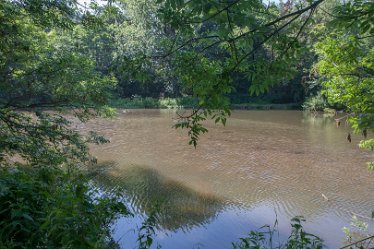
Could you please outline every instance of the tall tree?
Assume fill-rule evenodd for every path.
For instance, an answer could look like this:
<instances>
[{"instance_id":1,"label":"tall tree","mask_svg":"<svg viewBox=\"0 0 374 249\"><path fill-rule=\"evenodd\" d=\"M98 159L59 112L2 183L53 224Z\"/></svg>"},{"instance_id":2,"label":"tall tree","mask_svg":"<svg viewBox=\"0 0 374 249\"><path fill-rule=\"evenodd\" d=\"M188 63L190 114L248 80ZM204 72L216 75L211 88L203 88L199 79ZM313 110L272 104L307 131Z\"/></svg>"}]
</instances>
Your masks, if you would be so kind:
<instances>
[{"instance_id":1,"label":"tall tree","mask_svg":"<svg viewBox=\"0 0 374 249\"><path fill-rule=\"evenodd\" d=\"M75 1L0 1L0 8L0 125L0 248L33 248L42 247L59 248L63 247L76 248L107 248L110 242L109 225L118 213L128 214L126 207L111 197L98 198L93 189L80 170L95 160L88 152L88 142L102 143L107 141L93 132L83 136L71 127L71 121L59 113L57 108L67 108L83 121L89 116L99 114L99 108L103 106L115 82L110 75L104 75L96 69L94 61L76 46L76 38L80 36L75 28L77 22L83 22L86 17L77 11ZM54 113L49 112L41 107L54 107Z\"/></svg>"},{"instance_id":2,"label":"tall tree","mask_svg":"<svg viewBox=\"0 0 374 249\"><path fill-rule=\"evenodd\" d=\"M319 56L315 69L322 77L324 92L331 104L338 105L345 107L350 114L346 116L356 132L361 132L365 139L361 141L360 147L374 150L374 139L366 139L368 131L374 131L374 3L367 1L351 1L335 8L334 18L329 29L328 35L315 44L315 48ZM369 168L374 169L374 162L369 162Z\"/></svg>"}]
</instances>

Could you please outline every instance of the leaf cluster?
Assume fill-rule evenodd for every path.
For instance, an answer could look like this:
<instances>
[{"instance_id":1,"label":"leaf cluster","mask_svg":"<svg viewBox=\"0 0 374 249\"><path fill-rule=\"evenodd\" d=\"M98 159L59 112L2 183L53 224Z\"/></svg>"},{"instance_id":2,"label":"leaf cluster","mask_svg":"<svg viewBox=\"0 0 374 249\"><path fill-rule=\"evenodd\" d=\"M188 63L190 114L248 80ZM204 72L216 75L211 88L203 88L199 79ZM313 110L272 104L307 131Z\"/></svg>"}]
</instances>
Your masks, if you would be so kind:
<instances>
[{"instance_id":1,"label":"leaf cluster","mask_svg":"<svg viewBox=\"0 0 374 249\"><path fill-rule=\"evenodd\" d=\"M91 186L84 175L67 173L60 169L47 167L38 170L22 167L2 168L0 170L0 248L37 248L41 247L54 248L107 248L111 244L110 227L111 222L116 218L118 214L129 215L127 208L115 197L101 196L101 192Z\"/></svg>"},{"instance_id":2,"label":"leaf cluster","mask_svg":"<svg viewBox=\"0 0 374 249\"><path fill-rule=\"evenodd\" d=\"M274 227L266 226L262 227L259 231L250 231L248 237L240 238L240 242L232 243L233 249L265 249L269 248L284 249L319 249L323 248L323 241L318 237L312 234L305 232L303 228L302 224L305 220L302 216L297 216L291 219L291 225L292 229L291 234L287 240L284 244L278 243L278 245L274 245L275 241L275 236L278 234L278 242L279 240L279 234L276 230L278 223L276 220Z\"/></svg>"}]
</instances>

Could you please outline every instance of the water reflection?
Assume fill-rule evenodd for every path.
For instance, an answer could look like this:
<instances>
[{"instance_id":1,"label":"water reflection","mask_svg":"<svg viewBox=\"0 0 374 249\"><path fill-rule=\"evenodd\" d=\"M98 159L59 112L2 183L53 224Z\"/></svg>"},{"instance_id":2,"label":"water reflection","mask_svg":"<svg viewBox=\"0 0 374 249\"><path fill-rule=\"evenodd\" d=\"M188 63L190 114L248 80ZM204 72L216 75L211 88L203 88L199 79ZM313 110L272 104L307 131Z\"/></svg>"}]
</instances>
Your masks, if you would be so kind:
<instances>
[{"instance_id":1,"label":"water reflection","mask_svg":"<svg viewBox=\"0 0 374 249\"><path fill-rule=\"evenodd\" d=\"M217 213L223 208L223 200L216 197L211 194L198 192L162 175L154 169L140 166L136 166L130 167L125 170L119 170L115 163L106 162L98 165L95 172L102 171L94 177L102 187L108 191L119 187L124 190L126 195L128 204L135 213L148 216L157 208L156 212L158 217L160 228L172 231L179 229L187 231L195 226L201 226L210 222L215 218Z\"/></svg>"}]
</instances>

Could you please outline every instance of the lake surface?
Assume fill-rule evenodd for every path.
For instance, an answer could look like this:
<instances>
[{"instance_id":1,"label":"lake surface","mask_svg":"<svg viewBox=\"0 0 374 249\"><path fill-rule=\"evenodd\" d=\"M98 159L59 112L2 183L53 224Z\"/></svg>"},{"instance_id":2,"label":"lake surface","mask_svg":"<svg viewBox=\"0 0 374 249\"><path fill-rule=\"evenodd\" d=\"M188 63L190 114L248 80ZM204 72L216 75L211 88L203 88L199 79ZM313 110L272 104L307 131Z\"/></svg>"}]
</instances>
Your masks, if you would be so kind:
<instances>
[{"instance_id":1,"label":"lake surface","mask_svg":"<svg viewBox=\"0 0 374 249\"><path fill-rule=\"evenodd\" d=\"M135 218L120 218L114 226L114 237L123 248L136 248L137 229L141 223L157 206L159 221L155 242L166 249L171 248L231 248L231 243L246 235L252 229L257 229L266 224L273 225L277 218L280 240L286 239L290 231L290 218L302 214L306 220L304 226L307 231L322 237L329 248L337 248L343 245L345 236L341 229L345 226L357 232L350 224L354 214L369 225L368 231L360 233L374 233L374 222L370 219L374 204L374 172L367 169L365 162L370 159L372 153L358 149L357 145L363 136L353 135L351 144L346 139L349 127L343 124L338 129L333 118L310 116L298 111L234 111L226 126L207 124L209 133L202 136L196 149L188 144L187 130L173 130L175 112L171 110L122 110L117 118L110 120L96 119L78 128L82 130L95 130L109 138L112 143L92 148L92 152L99 160L98 173L95 177L99 184L109 191L121 187L126 195L126 202L135 214Z\"/></svg>"}]
</instances>

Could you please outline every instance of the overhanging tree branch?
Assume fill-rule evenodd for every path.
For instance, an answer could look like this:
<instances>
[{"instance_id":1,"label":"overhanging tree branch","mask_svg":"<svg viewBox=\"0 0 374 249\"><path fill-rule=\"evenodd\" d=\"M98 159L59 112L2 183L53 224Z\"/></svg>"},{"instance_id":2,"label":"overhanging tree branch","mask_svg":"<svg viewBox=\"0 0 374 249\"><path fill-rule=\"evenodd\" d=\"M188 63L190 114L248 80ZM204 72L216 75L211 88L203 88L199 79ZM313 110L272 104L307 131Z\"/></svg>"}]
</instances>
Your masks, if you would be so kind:
<instances>
[{"instance_id":1,"label":"overhanging tree branch","mask_svg":"<svg viewBox=\"0 0 374 249\"><path fill-rule=\"evenodd\" d=\"M198 41L209 38L217 38L220 39L210 44L206 47L199 51L202 52L217 45L222 43L227 42L231 44L236 41L256 32L257 32L262 28L267 28L273 26L277 27L277 24L292 17L296 17L287 22L285 26L289 25L304 13L310 10L315 10L319 5L326 0L318 0L306 7L285 15L258 27L254 28L235 37L232 37L228 39L222 39L218 36L210 36L198 37L192 38L184 42L175 49L163 55L153 56L151 57L165 57L169 56L187 46ZM224 11L227 11L238 2L241 0L239 0L232 3L211 16L201 22L195 22L198 23L202 23L208 21ZM271 34L274 35L278 32L285 27L283 24L281 28L276 28L276 31ZM306 23L305 23L301 29L303 29Z\"/></svg>"}]
</instances>

